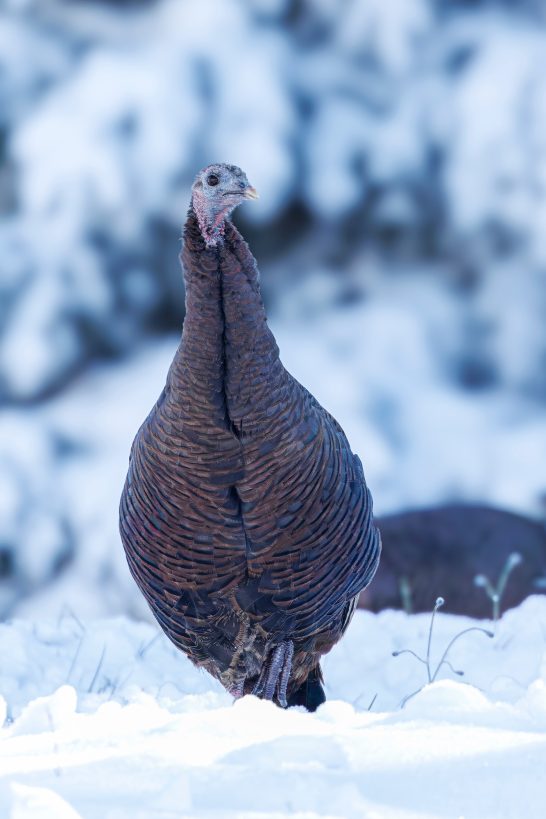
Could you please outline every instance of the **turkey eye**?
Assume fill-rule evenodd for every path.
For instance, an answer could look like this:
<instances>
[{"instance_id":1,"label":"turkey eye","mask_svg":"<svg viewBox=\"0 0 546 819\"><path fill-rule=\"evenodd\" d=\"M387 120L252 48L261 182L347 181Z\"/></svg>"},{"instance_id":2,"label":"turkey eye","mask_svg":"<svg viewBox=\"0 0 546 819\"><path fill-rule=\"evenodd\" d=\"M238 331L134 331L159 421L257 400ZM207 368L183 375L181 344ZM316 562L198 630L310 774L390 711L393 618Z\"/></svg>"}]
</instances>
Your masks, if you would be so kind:
<instances>
[{"instance_id":1,"label":"turkey eye","mask_svg":"<svg viewBox=\"0 0 546 819\"><path fill-rule=\"evenodd\" d=\"M219 178L218 176L214 174L210 174L207 179L207 182L209 186L216 186L219 182Z\"/></svg>"}]
</instances>

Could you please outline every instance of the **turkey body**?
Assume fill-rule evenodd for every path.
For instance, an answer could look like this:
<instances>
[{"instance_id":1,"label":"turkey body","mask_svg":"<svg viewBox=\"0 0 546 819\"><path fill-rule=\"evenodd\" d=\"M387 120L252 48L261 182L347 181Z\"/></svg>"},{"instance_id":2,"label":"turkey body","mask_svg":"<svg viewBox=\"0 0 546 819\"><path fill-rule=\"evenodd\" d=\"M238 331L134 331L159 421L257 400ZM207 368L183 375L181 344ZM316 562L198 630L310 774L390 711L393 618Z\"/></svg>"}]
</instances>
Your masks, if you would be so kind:
<instances>
[{"instance_id":1,"label":"turkey body","mask_svg":"<svg viewBox=\"0 0 546 819\"><path fill-rule=\"evenodd\" d=\"M496 586L511 555L516 552L522 557L509 576L501 601L504 610L520 604L528 595L542 593L546 588L546 529L542 523L508 511L487 506L464 504L452 504L434 508L414 510L377 519L383 543L382 560L372 586L361 595L359 606L377 611L387 608L406 608L414 612L431 611L438 596L446 598L445 611L480 618L491 618L492 604L483 588L475 586L475 576L484 575Z\"/></svg>"},{"instance_id":2,"label":"turkey body","mask_svg":"<svg viewBox=\"0 0 546 819\"><path fill-rule=\"evenodd\" d=\"M259 289L257 267L248 247L232 223L226 220L223 242L212 248L206 245L191 207L185 227L182 258L186 287L186 314L181 342L169 371L165 388L134 440L120 510L120 530L131 572L165 633L197 665L205 668L235 695L251 692L275 648L288 641L293 647L287 700L313 707L305 693L320 684L319 658L338 641L354 612L360 591L371 581L379 560L380 540L372 518L372 505L359 459L354 455L340 426L282 366L275 341L268 327Z\"/></svg>"}]
</instances>

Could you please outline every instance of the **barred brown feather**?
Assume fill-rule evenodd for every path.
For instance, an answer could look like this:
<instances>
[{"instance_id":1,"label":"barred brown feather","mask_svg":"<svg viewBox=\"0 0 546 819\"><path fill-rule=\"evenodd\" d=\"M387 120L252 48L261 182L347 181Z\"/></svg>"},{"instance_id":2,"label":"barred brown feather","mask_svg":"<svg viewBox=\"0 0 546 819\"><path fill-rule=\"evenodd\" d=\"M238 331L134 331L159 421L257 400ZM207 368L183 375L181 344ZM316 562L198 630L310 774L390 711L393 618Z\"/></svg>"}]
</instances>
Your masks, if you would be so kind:
<instances>
[{"instance_id":1,"label":"barred brown feather","mask_svg":"<svg viewBox=\"0 0 546 819\"><path fill-rule=\"evenodd\" d=\"M352 616L358 594L370 582L379 561L380 541L372 519L372 506L359 459L352 453L341 427L283 367L261 301L256 264L247 245L231 222L226 222L222 243L207 247L192 208L185 227L182 260L186 285L186 314L181 343L170 368L165 389L137 435L132 448L128 476L121 500L120 529L130 568L162 628L179 648L233 692L251 691L271 651L285 640L293 641L294 655L288 687L289 696L310 678L320 680L319 660L339 639Z\"/></svg>"}]
</instances>

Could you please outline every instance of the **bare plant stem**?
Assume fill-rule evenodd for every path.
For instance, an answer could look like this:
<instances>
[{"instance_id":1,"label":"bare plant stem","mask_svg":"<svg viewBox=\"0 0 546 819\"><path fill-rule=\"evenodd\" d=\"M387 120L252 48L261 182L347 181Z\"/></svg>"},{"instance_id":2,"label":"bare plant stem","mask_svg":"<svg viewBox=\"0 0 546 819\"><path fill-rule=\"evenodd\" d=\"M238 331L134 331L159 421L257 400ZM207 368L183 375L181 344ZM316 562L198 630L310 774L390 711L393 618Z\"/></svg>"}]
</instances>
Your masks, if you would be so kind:
<instances>
[{"instance_id":1,"label":"bare plant stem","mask_svg":"<svg viewBox=\"0 0 546 819\"><path fill-rule=\"evenodd\" d=\"M438 597L436 601L432 612L428 638L426 660L427 673L428 677L428 683L432 682L433 678L431 675L430 664L430 656L432 637L435 616L437 611L444 603L444 598Z\"/></svg>"},{"instance_id":2,"label":"bare plant stem","mask_svg":"<svg viewBox=\"0 0 546 819\"><path fill-rule=\"evenodd\" d=\"M475 631L480 632L491 638L495 637L493 632L487 630L476 626L465 629L454 636L445 649L433 673L431 669L430 659L433 630L436 612L444 605L444 598L438 597L436 601L432 612L428 635L427 646L426 659L424 659L411 649L404 649L393 652L393 656L399 656L406 653L411 655L418 661L426 666L428 682L429 684L435 681L440 670L443 665L447 665L455 675L463 676L464 672L453 667L447 656L452 647L459 638L465 634ZM402 709L408 701L422 690L423 686L402 699L400 706Z\"/></svg>"},{"instance_id":3,"label":"bare plant stem","mask_svg":"<svg viewBox=\"0 0 546 819\"><path fill-rule=\"evenodd\" d=\"M477 631L482 633L491 638L495 637L494 636L493 632L487 630L480 627L470 627L462 631L452 638L444 652L440 661L438 664L430 682L434 681L442 665L447 662L446 657L451 648L460 637L470 632Z\"/></svg>"},{"instance_id":4,"label":"bare plant stem","mask_svg":"<svg viewBox=\"0 0 546 819\"><path fill-rule=\"evenodd\" d=\"M485 591L492 603L492 608L493 622L496 624L500 617L500 608L503 595L505 591L508 580L513 570L522 562L522 558L521 554L517 552L513 552L509 556L506 561L496 586L495 588L489 579L486 575L480 574L476 575L474 579L474 584L478 587L484 588Z\"/></svg>"},{"instance_id":5,"label":"bare plant stem","mask_svg":"<svg viewBox=\"0 0 546 819\"><path fill-rule=\"evenodd\" d=\"M101 655L93 677L90 684L88 689L88 693L92 692L94 685L97 679L102 666L105 655L106 649L106 643L103 647Z\"/></svg>"}]
</instances>

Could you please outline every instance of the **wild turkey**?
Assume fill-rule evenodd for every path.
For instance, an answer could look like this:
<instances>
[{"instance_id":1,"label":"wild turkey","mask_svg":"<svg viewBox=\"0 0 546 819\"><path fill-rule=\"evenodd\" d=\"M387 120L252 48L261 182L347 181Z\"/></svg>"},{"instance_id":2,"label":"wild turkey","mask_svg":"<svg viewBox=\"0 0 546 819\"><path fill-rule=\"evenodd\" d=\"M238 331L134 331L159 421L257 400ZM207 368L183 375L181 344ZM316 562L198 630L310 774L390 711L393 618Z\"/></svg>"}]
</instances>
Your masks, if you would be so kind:
<instances>
[{"instance_id":1,"label":"wild turkey","mask_svg":"<svg viewBox=\"0 0 546 819\"><path fill-rule=\"evenodd\" d=\"M546 529L543 523L503 510L477 505L452 504L435 508L411 511L376 519L383 545L381 564L371 587L361 595L359 606L376 611L386 608L404 608L415 612L430 611L439 595L446 599L445 611L481 618L489 618L492 614L492 603L483 588L477 587L475 579L482 575L496 586L512 555L517 552L521 559L513 567L501 601L504 609L516 606L529 595L546 591Z\"/></svg>"},{"instance_id":2,"label":"wild turkey","mask_svg":"<svg viewBox=\"0 0 546 819\"><path fill-rule=\"evenodd\" d=\"M228 216L240 202L258 196L239 167L215 163L197 174L185 228L182 258L186 288L186 313L181 342L169 371L166 386L134 440L120 511L120 530L131 572L165 633L197 665L206 669L236 697L250 692L281 705L302 704L312 710L324 700L319 660L341 638L356 608L359 593L370 582L378 564L381 543L372 518L372 504L359 458L352 453L341 427L283 367L262 305L255 258Z\"/></svg>"}]
</instances>

